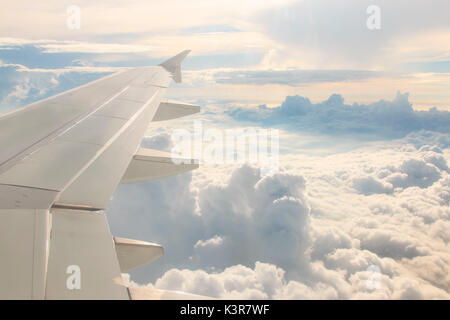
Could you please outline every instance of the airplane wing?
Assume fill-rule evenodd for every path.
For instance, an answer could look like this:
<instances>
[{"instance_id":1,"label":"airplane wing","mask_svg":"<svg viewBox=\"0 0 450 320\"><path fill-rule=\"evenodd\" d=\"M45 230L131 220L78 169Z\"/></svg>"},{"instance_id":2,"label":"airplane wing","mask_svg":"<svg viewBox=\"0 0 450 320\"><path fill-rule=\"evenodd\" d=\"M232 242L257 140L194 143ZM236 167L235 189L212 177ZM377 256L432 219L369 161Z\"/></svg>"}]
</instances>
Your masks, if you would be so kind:
<instances>
[{"instance_id":1,"label":"airplane wing","mask_svg":"<svg viewBox=\"0 0 450 320\"><path fill-rule=\"evenodd\" d=\"M104 210L118 184L160 178L194 169L199 166L195 164L174 164L169 155L159 151L140 148L141 141L150 122L170 119L198 112L200 107L178 102L162 101L163 96L171 80L181 81L180 63L190 51L184 51L158 66L135 68L121 71L47 99L36 102L0 117L0 299L129 299L133 297L132 291L121 283L121 273L143 265L156 259L163 254L163 249L158 245L141 241L111 237Z\"/></svg>"}]
</instances>

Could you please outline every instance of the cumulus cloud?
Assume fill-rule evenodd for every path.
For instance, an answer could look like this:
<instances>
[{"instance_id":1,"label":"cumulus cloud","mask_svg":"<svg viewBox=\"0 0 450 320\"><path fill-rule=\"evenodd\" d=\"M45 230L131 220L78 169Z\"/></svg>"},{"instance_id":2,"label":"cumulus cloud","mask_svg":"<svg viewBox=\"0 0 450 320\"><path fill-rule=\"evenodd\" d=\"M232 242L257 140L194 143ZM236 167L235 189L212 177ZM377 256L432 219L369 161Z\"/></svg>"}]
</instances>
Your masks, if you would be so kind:
<instances>
[{"instance_id":1,"label":"cumulus cloud","mask_svg":"<svg viewBox=\"0 0 450 320\"><path fill-rule=\"evenodd\" d=\"M130 279L128 275L124 275L125 283L131 287L189 292L205 296L222 299L337 299L341 298L368 299L399 299L448 298L446 292L414 278L399 276L390 276L386 274L375 274L369 269L352 273L345 282L340 283L342 273L331 272L327 275L331 278L323 280L334 280L334 284L325 282L318 282L313 285L307 285L299 281L286 279L284 270L272 264L257 262L251 268L241 265L237 265L229 267L220 272L208 273L202 270L174 269L169 270L153 284L140 285ZM371 281L375 275L380 284L380 288L374 289L368 287L367 283ZM342 255L339 259L341 264L345 264L345 259ZM364 256L360 258L364 259L360 263L365 266ZM351 255L351 259L355 259L355 255ZM319 266L317 271L324 268ZM355 270L361 270L357 266Z\"/></svg>"},{"instance_id":2,"label":"cumulus cloud","mask_svg":"<svg viewBox=\"0 0 450 320\"><path fill-rule=\"evenodd\" d=\"M366 249L376 254L381 257L389 257L397 259L406 258L411 258L428 254L431 252L426 249L421 249L414 239L408 235L400 235L391 230L390 231L380 230L369 230L367 233L366 229L362 234L357 235L360 240L360 246L362 249Z\"/></svg>"},{"instance_id":3,"label":"cumulus cloud","mask_svg":"<svg viewBox=\"0 0 450 320\"><path fill-rule=\"evenodd\" d=\"M188 292L194 292L206 296L223 299L330 299L337 298L337 294L335 289L320 284L312 288L296 281L287 281L285 277L285 271L273 265L266 263L256 262L254 266L250 268L242 265L236 265L225 269L221 272L217 273L210 273L200 270L189 270L185 269L181 270L175 269L168 270L164 275L153 284L148 284L147 287L168 290L172 290ZM139 287L137 283L127 282L132 286Z\"/></svg>"},{"instance_id":4,"label":"cumulus cloud","mask_svg":"<svg viewBox=\"0 0 450 320\"><path fill-rule=\"evenodd\" d=\"M309 208L303 196L304 180L300 175L278 173L272 176L261 176L260 169L244 165L235 169L226 185L200 182L202 188L193 186L191 174L186 174L140 185L125 185L120 187L111 204L111 208L108 212L112 228L124 236L133 230L136 235L143 235L145 240L160 242L167 247L165 265L179 266L179 262L184 260L184 265L217 268L224 268L232 264L240 264L251 266L257 261L272 262L284 268L289 273L297 273L303 269L304 259L303 255L308 243L307 225ZM173 226L169 232L160 225ZM122 213L123 209L127 211L126 220ZM172 199L175 193L178 200ZM131 223L125 221L141 221ZM172 235L168 239L167 232Z\"/></svg>"},{"instance_id":5,"label":"cumulus cloud","mask_svg":"<svg viewBox=\"0 0 450 320\"><path fill-rule=\"evenodd\" d=\"M166 250L165 257L147 267L132 273L134 286L183 291L220 298L273 299L398 299L449 298L450 284L447 268L450 259L448 248L450 237L448 233L450 181L448 170L449 149L443 145L442 133L414 132L400 140L375 143L352 151L322 156L292 154L281 156L281 172L272 176L261 176L258 168L249 166L204 168L193 173L153 182L120 187L108 211L108 216L114 234L163 243ZM163 134L147 139L149 144L167 145L169 137ZM390 177L398 174L406 175L402 184L390 184ZM177 194L176 202L172 194Z\"/></svg>"},{"instance_id":6,"label":"cumulus cloud","mask_svg":"<svg viewBox=\"0 0 450 320\"><path fill-rule=\"evenodd\" d=\"M427 187L431 185L438 180L441 176L440 170L433 164L420 159L410 159L404 161L399 168L399 173L390 175L387 179L393 186L405 188L411 186Z\"/></svg>"},{"instance_id":7,"label":"cumulus cloud","mask_svg":"<svg viewBox=\"0 0 450 320\"><path fill-rule=\"evenodd\" d=\"M194 246L194 248L212 248L217 247L223 244L223 237L217 236L217 235L212 238L205 240L199 240Z\"/></svg>"},{"instance_id":8,"label":"cumulus cloud","mask_svg":"<svg viewBox=\"0 0 450 320\"><path fill-rule=\"evenodd\" d=\"M361 193L367 195L379 193L390 193L394 190L392 184L383 182L383 181L375 178L371 176L366 176L368 177L358 177L353 179L353 187Z\"/></svg>"},{"instance_id":9,"label":"cumulus cloud","mask_svg":"<svg viewBox=\"0 0 450 320\"><path fill-rule=\"evenodd\" d=\"M236 108L226 112L235 120L257 123L263 125L276 125L299 131L329 134L356 135L360 138L368 137L399 138L411 132L422 130L428 130L445 133L450 133L450 111L439 111L434 108L427 111L415 111L408 99L408 94L397 93L396 98L392 101L381 100L367 105L355 103L351 105L344 103L344 98L338 94L334 94L324 101L319 103L311 103L309 99L301 96L288 96L280 107L269 108L262 104L258 109Z\"/></svg>"},{"instance_id":10,"label":"cumulus cloud","mask_svg":"<svg viewBox=\"0 0 450 320\"><path fill-rule=\"evenodd\" d=\"M421 158L411 158L404 160L399 166L391 165L373 169L372 174L367 176L353 178L353 187L359 192L366 195L386 193L385 194L393 193L395 189L399 190L411 187L427 188L440 180L443 174L449 172L446 160L442 155L435 152L428 152L421 155Z\"/></svg>"},{"instance_id":11,"label":"cumulus cloud","mask_svg":"<svg viewBox=\"0 0 450 320\"><path fill-rule=\"evenodd\" d=\"M273 176L262 177L258 169L245 166L234 171L227 186L214 185L208 186L199 193L199 208L211 233L221 235L232 241L229 245L228 250L224 252L230 258L221 263L240 263L248 266L258 261L275 262L289 272L294 272L302 268L303 260L302 256L308 242L308 235L307 230L309 208L303 196L304 182L302 176L279 173ZM278 249L283 246L282 252Z\"/></svg>"}]
</instances>

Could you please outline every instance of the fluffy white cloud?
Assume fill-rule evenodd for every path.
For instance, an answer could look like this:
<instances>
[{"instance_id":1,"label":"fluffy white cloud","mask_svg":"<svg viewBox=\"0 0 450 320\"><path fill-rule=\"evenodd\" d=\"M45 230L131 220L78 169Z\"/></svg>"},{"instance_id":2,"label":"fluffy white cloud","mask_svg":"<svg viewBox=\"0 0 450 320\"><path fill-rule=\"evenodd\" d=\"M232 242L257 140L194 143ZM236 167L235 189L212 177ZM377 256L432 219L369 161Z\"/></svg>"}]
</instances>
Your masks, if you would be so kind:
<instances>
[{"instance_id":1,"label":"fluffy white cloud","mask_svg":"<svg viewBox=\"0 0 450 320\"><path fill-rule=\"evenodd\" d=\"M250 166L236 167L225 166L205 167L191 174L135 186L132 191L138 195L124 204L124 189L119 190L108 212L113 232L128 232L127 236L162 242L166 249L166 255L161 261L132 274L137 282L152 282L147 286L161 289L178 290L221 298L274 299L399 299L450 298L450 279L447 271L449 263L450 178L448 172L449 147L444 146L446 139L440 133L416 132L400 140L375 143L352 151L322 156L290 154L281 157L282 172L271 176L261 176L258 169ZM385 186L394 174L405 174L404 183L392 185L388 190L370 187L371 192L363 192L355 186L355 181L369 176ZM149 139L152 143L168 146L168 136L164 134ZM182 202L184 206L174 205L173 194L177 194L177 203ZM117 207L127 210L126 216Z\"/></svg>"},{"instance_id":2,"label":"fluffy white cloud","mask_svg":"<svg viewBox=\"0 0 450 320\"><path fill-rule=\"evenodd\" d=\"M330 299L337 298L336 290L331 287L320 284L312 288L296 281L286 281L285 277L285 273L282 269L271 264L256 262L253 268L246 267L242 265L236 265L225 269L219 273L210 273L200 270L195 271L184 269L185 270L172 269L166 272L163 277L157 280L155 284L148 284L147 287L168 290L173 290L189 292L222 299ZM138 284L131 282L127 282L132 286L139 286Z\"/></svg>"},{"instance_id":3,"label":"fluffy white cloud","mask_svg":"<svg viewBox=\"0 0 450 320\"><path fill-rule=\"evenodd\" d=\"M216 184L206 180L192 181L191 173L140 185L125 185L120 187L111 204L108 213L113 231L123 236L139 236L143 239L162 243L166 247L165 266L181 266L195 266L221 269L234 264L253 265L256 261L272 262L282 267L289 273L297 273L304 268L304 252L310 239L307 231L309 208L303 196L304 180L301 176L292 174L278 174L271 176L261 177L259 169L248 166L236 168L226 184ZM123 215L122 210L128 213Z\"/></svg>"},{"instance_id":4,"label":"fluffy white cloud","mask_svg":"<svg viewBox=\"0 0 450 320\"><path fill-rule=\"evenodd\" d=\"M194 248L214 248L223 244L223 237L217 236L217 235L212 238L205 240L199 240L194 246Z\"/></svg>"},{"instance_id":5,"label":"fluffy white cloud","mask_svg":"<svg viewBox=\"0 0 450 320\"><path fill-rule=\"evenodd\" d=\"M393 191L393 187L391 183L386 183L374 177L370 176L365 176L367 177L358 177L353 179L353 187L361 193L367 195L378 193L390 193Z\"/></svg>"}]
</instances>

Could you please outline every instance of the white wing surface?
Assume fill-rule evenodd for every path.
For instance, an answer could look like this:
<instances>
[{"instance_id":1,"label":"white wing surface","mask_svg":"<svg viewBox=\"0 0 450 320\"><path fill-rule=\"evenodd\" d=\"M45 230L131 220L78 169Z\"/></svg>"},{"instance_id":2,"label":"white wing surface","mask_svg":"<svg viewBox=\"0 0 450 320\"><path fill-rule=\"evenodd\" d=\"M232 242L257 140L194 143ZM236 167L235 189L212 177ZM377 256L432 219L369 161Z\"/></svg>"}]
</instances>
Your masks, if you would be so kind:
<instances>
[{"instance_id":1,"label":"white wing surface","mask_svg":"<svg viewBox=\"0 0 450 320\"><path fill-rule=\"evenodd\" d=\"M199 112L196 106L179 103L160 103L171 80L181 81L180 64L189 51L184 51L158 66L137 68L121 71L69 91L35 103L0 117L0 298L21 299L130 299L130 290L121 284L121 268L128 270L155 259L162 254L162 248L148 243L124 239L113 240L103 211L107 205L118 184L159 178L195 169L196 165L182 165L178 167L169 161L169 156L154 150L139 149L140 143L150 122L154 120L164 120Z\"/></svg>"}]
</instances>

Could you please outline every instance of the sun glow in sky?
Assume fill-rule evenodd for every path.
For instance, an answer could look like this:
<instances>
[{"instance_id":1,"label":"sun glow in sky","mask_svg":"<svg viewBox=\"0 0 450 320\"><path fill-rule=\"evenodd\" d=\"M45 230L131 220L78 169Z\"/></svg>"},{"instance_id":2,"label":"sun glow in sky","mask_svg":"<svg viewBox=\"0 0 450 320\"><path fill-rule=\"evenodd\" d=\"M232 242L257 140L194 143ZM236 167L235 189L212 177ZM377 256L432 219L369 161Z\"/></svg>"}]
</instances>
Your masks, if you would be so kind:
<instances>
[{"instance_id":1,"label":"sun glow in sky","mask_svg":"<svg viewBox=\"0 0 450 320\"><path fill-rule=\"evenodd\" d=\"M450 101L450 26L448 1L377 1L376 5L380 8L380 28L371 30L366 26L370 15L366 10L374 1L251 1L241 1L132 1L116 1L113 6L109 1L77 1L78 12L71 11L72 1L48 1L44 4L27 1L4 2L0 15L0 59L3 64L20 64L30 69L53 68L78 69L82 66L88 72L102 71L106 67L143 65L158 61L186 48L193 50L185 65L187 90L181 90L185 97L196 98L201 89L208 96L219 99L236 100L255 105L263 103L271 105L280 104L286 95L302 94L316 101L322 100L334 93L342 93L348 102L371 102L381 99L392 99L398 90L410 93L410 100L416 109L436 108L449 110ZM309 70L312 74L294 74L287 78L283 73L290 70ZM367 72L359 77L342 74L343 70ZM228 81L217 81L217 73L228 72ZM314 77L314 71L322 72L323 77ZM76 21L72 15L79 13Z\"/></svg>"}]
</instances>

